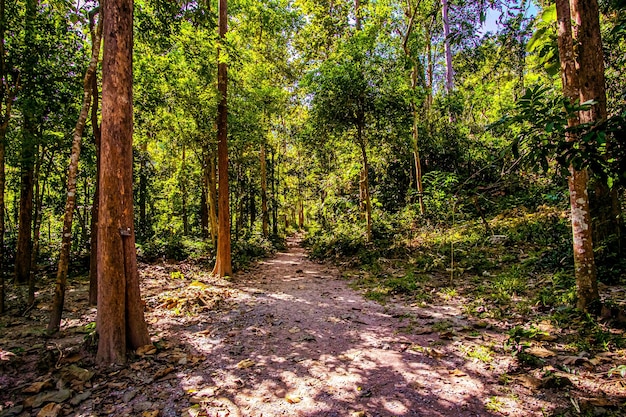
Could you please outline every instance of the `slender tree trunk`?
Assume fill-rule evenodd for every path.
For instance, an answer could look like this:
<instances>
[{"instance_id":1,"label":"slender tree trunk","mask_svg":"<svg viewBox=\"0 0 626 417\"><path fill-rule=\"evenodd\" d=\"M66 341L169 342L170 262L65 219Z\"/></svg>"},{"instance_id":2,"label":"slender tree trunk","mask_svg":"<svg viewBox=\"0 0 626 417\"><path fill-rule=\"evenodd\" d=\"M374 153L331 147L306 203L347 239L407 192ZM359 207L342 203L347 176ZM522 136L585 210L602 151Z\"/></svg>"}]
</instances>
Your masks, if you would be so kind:
<instances>
[{"instance_id":1,"label":"slender tree trunk","mask_svg":"<svg viewBox=\"0 0 626 417\"><path fill-rule=\"evenodd\" d=\"M102 19L100 19L94 37L92 37L92 52L91 59L84 78L83 89L83 99L81 111L74 130L68 173L66 201L59 261L52 309L47 329L48 333L58 332L60 326L64 304L64 298L67 280L72 239L72 226L73 214L76 203L78 164L80 156L82 138L89 111L92 98L93 84L99 58L102 29Z\"/></svg>"},{"instance_id":2,"label":"slender tree trunk","mask_svg":"<svg viewBox=\"0 0 626 417\"><path fill-rule=\"evenodd\" d=\"M102 128L99 213L98 230L98 299L97 326L99 338L96 362L100 364L125 363L127 350L151 343L145 321L139 287L139 277L137 268L133 216L132 136L133 130L132 85L133 0L107 0L103 5L103 35L104 41L102 103Z\"/></svg>"},{"instance_id":3,"label":"slender tree trunk","mask_svg":"<svg viewBox=\"0 0 626 417\"><path fill-rule=\"evenodd\" d=\"M362 155L364 177L363 175L363 183L365 203L366 223L366 238L367 242L372 242L372 210L370 196L369 184L368 177L369 167L366 148L365 139L363 136L363 127L360 125L358 125L357 130L357 140L360 146Z\"/></svg>"},{"instance_id":4,"label":"slender tree trunk","mask_svg":"<svg viewBox=\"0 0 626 417\"><path fill-rule=\"evenodd\" d=\"M227 0L219 0L219 9L218 13L219 19L219 29L220 45L218 51L218 90L221 97L218 106L217 124L218 130L218 162L219 184L218 242L216 262L213 272L214 275L223 277L232 275L230 222L228 167L227 122L227 67L226 62L221 62L219 58L221 48L227 32Z\"/></svg>"},{"instance_id":5,"label":"slender tree trunk","mask_svg":"<svg viewBox=\"0 0 626 417\"><path fill-rule=\"evenodd\" d=\"M265 144L261 144L260 155L261 186L262 220L262 229L263 235L266 239L269 235L269 213L268 208L267 189L266 154Z\"/></svg>"},{"instance_id":6,"label":"slender tree trunk","mask_svg":"<svg viewBox=\"0 0 626 417\"><path fill-rule=\"evenodd\" d=\"M33 199L34 175L34 158L35 150L33 144L34 140L33 136L30 132L32 125L29 120L30 114L25 117L25 123L23 143L21 157L21 177L20 194L19 213L18 236L15 270L15 281L18 283L28 283L30 275L32 256L32 243Z\"/></svg>"},{"instance_id":7,"label":"slender tree trunk","mask_svg":"<svg viewBox=\"0 0 626 417\"><path fill-rule=\"evenodd\" d=\"M201 225L202 237L204 240L208 240L209 236L209 224L208 193L208 171L206 166L207 165L203 166L202 179L201 195L200 220ZM206 156L205 161L206 163Z\"/></svg>"},{"instance_id":8,"label":"slender tree trunk","mask_svg":"<svg viewBox=\"0 0 626 417\"><path fill-rule=\"evenodd\" d=\"M183 235L186 236L189 234L189 223L187 205L187 184L186 161L186 146L183 144L182 150L181 167L180 187L181 187L182 212L183 230Z\"/></svg>"},{"instance_id":9,"label":"slender tree trunk","mask_svg":"<svg viewBox=\"0 0 626 417\"><path fill-rule=\"evenodd\" d=\"M208 162L208 192L209 214L209 221L212 244L213 248L217 248L218 228L218 208L217 204L218 200L217 189L217 177L215 155L215 151L210 152Z\"/></svg>"},{"instance_id":10,"label":"slender tree trunk","mask_svg":"<svg viewBox=\"0 0 626 417\"><path fill-rule=\"evenodd\" d=\"M572 15L576 24L574 34L577 41L578 63L580 86L580 103L592 100L596 102L589 110L580 112L580 122L584 124L601 122L607 119L605 73L599 16L598 0L571 0ZM594 224L594 241L597 245L608 241L621 255L624 251L624 227L617 189L610 189L606 182L592 174L590 199L591 213Z\"/></svg>"},{"instance_id":11,"label":"slender tree trunk","mask_svg":"<svg viewBox=\"0 0 626 417\"><path fill-rule=\"evenodd\" d=\"M592 239L591 221L587 188L588 177L585 170L579 171L570 165L568 182L570 195L571 213L575 270L578 297L577 306L580 310L586 311L592 302L598 299L598 293ZM576 102L579 97L579 81L574 56L569 0L556 0L556 6L558 25L558 43L564 96L572 102ZM568 132L566 140L571 141L577 141L581 138L575 132ZM570 128L576 127L579 123L578 117L574 117L567 121Z\"/></svg>"},{"instance_id":12,"label":"slender tree trunk","mask_svg":"<svg viewBox=\"0 0 626 417\"><path fill-rule=\"evenodd\" d=\"M278 207L276 185L276 173L275 156L275 152L273 148L271 148L271 197L272 205L271 203L272 211L272 234L276 237L278 234Z\"/></svg>"},{"instance_id":13,"label":"slender tree trunk","mask_svg":"<svg viewBox=\"0 0 626 417\"><path fill-rule=\"evenodd\" d=\"M256 222L257 215L257 211L255 194L256 190L254 182L252 178L251 179L252 174L249 174L247 180L249 184L248 191L248 208L249 224L250 230L253 230Z\"/></svg>"},{"instance_id":14,"label":"slender tree trunk","mask_svg":"<svg viewBox=\"0 0 626 417\"><path fill-rule=\"evenodd\" d=\"M33 227L31 258L31 267L29 277L28 304L32 306L35 301L35 285L36 275L38 272L38 265L40 236L41 216L43 196L45 189L45 178L43 182L43 186L40 185L40 178L41 166L45 157L46 150L42 150L40 158L38 158L34 172L34 198Z\"/></svg>"},{"instance_id":15,"label":"slender tree trunk","mask_svg":"<svg viewBox=\"0 0 626 417\"><path fill-rule=\"evenodd\" d=\"M452 63L452 54L449 40L450 34L450 28L448 16L449 8L448 0L441 0L442 6L442 18L444 33L444 49L445 59L446 63L445 84L446 93L451 93L454 85L453 82L454 73Z\"/></svg>"},{"instance_id":16,"label":"slender tree trunk","mask_svg":"<svg viewBox=\"0 0 626 417\"><path fill-rule=\"evenodd\" d=\"M144 239L147 237L148 233L146 209L147 198L148 168L147 141L143 141L140 146L139 165L140 163L139 174L139 185L138 189L139 193L138 203L139 209L139 234L140 238Z\"/></svg>"},{"instance_id":17,"label":"slender tree trunk","mask_svg":"<svg viewBox=\"0 0 626 417\"><path fill-rule=\"evenodd\" d=\"M5 0L0 0L0 314L5 313L5 260L4 246L5 224L5 186L6 182L5 171L5 152L6 148L5 143L9 120L10 120L13 101L15 94L9 90L5 57L5 33L6 29L5 12Z\"/></svg>"},{"instance_id":18,"label":"slender tree trunk","mask_svg":"<svg viewBox=\"0 0 626 417\"><path fill-rule=\"evenodd\" d=\"M97 74L94 74L92 81L92 94L93 104L91 110L91 122L94 136L96 151L96 180L92 206L91 213L90 248L90 269L89 276L90 280L89 297L89 301L90 305L97 305L97 296L98 292L97 275L98 264L97 259L97 232L99 205L99 187L100 165L101 131L98 122L98 112L99 96ZM104 18L101 12L100 19Z\"/></svg>"}]
</instances>

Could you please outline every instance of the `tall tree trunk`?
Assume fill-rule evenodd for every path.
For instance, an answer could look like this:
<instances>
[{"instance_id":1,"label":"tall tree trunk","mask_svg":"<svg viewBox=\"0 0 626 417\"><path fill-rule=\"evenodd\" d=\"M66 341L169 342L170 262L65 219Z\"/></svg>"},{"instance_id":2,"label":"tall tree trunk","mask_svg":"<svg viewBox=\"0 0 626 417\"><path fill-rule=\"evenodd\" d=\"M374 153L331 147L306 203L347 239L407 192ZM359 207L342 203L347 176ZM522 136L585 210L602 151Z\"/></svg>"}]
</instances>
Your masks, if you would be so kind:
<instances>
[{"instance_id":1,"label":"tall tree trunk","mask_svg":"<svg viewBox=\"0 0 626 417\"><path fill-rule=\"evenodd\" d=\"M271 203L272 211L272 234L277 237L278 233L278 210L276 178L278 176L276 175L277 169L275 163L275 152L273 148L271 148L271 197L272 205Z\"/></svg>"},{"instance_id":2,"label":"tall tree trunk","mask_svg":"<svg viewBox=\"0 0 626 417\"><path fill-rule=\"evenodd\" d=\"M35 22L37 17L38 0L26 0L25 31L26 54L24 58L23 80L24 78L23 94L26 104L23 116L23 131L20 161L20 168L21 176L17 250L15 268L15 283L27 283L30 276L32 244L31 240L32 232L32 225L34 166L34 161L36 150L36 142L34 132L36 125L32 107L34 104L33 91L36 87L34 72L38 59L35 42L36 36Z\"/></svg>"},{"instance_id":3,"label":"tall tree trunk","mask_svg":"<svg viewBox=\"0 0 626 417\"><path fill-rule=\"evenodd\" d=\"M592 234L591 221L587 188L588 176L585 170L579 171L570 165L568 182L570 195L571 215L575 270L577 286L577 308L586 311L592 302L598 299L598 292L592 240ZM558 25L558 43L564 96L572 102L577 102L579 95L579 82L574 55L569 0L556 0L556 6ZM567 133L566 141L577 141L581 139L574 131ZM568 120L568 127L573 128L579 125L579 117L573 117Z\"/></svg>"},{"instance_id":4,"label":"tall tree trunk","mask_svg":"<svg viewBox=\"0 0 626 417\"><path fill-rule=\"evenodd\" d=\"M18 235L17 249L15 267L15 281L18 283L26 283L30 280L30 275L32 256L32 241L33 201L34 173L34 159L35 155L34 138L31 133L32 125L31 115L25 115L25 121L23 143L21 153L21 176L20 193Z\"/></svg>"},{"instance_id":5,"label":"tall tree trunk","mask_svg":"<svg viewBox=\"0 0 626 417\"><path fill-rule=\"evenodd\" d=\"M208 171L206 166L207 165L203 166L202 179L201 195L200 220L202 236L203 240L208 240L209 236L209 211L208 204Z\"/></svg>"},{"instance_id":6,"label":"tall tree trunk","mask_svg":"<svg viewBox=\"0 0 626 417\"><path fill-rule=\"evenodd\" d=\"M9 87L5 56L5 33L6 29L5 10L5 0L0 0L0 315L5 312L5 265L4 261L5 257L4 248L5 222L5 186L6 182L5 169L5 147L6 134L11 115L12 106L17 88L12 91Z\"/></svg>"},{"instance_id":7,"label":"tall tree trunk","mask_svg":"<svg viewBox=\"0 0 626 417\"><path fill-rule=\"evenodd\" d=\"M252 231L256 222L257 215L256 198L255 199L256 189L255 184L252 178L252 174L249 172L247 180L249 185L248 188L248 205L249 227Z\"/></svg>"},{"instance_id":8,"label":"tall tree trunk","mask_svg":"<svg viewBox=\"0 0 626 417\"><path fill-rule=\"evenodd\" d=\"M217 248L218 228L218 209L217 205L218 201L217 188L217 179L215 151L213 149L209 154L207 163L208 169L208 192L209 214L209 221L212 244L213 248Z\"/></svg>"},{"instance_id":9,"label":"tall tree trunk","mask_svg":"<svg viewBox=\"0 0 626 417\"><path fill-rule=\"evenodd\" d=\"M589 110L580 112L580 123L596 123L607 119L605 73L599 16L598 0L571 0L572 14L576 24L574 34L577 41L578 63L580 86L580 102L593 100L597 103L592 105ZM599 244L611 240L611 246L615 247L621 255L624 251L624 227L617 189L611 190L606 183L592 173L590 199L591 213L594 224L594 243Z\"/></svg>"},{"instance_id":10,"label":"tall tree trunk","mask_svg":"<svg viewBox=\"0 0 626 417\"><path fill-rule=\"evenodd\" d=\"M32 239L31 262L31 267L29 276L28 295L28 304L31 305L35 302L35 285L36 275L38 271L38 265L40 237L41 216L43 196L45 189L45 178L43 182L43 186L40 185L40 177L41 167L46 153L45 148L37 160L34 172L34 192L33 231Z\"/></svg>"},{"instance_id":11,"label":"tall tree trunk","mask_svg":"<svg viewBox=\"0 0 626 417\"><path fill-rule=\"evenodd\" d=\"M264 237L267 238L269 235L269 213L268 208L267 189L266 154L265 144L261 144L260 155L261 186L262 220L262 232Z\"/></svg>"},{"instance_id":12,"label":"tall tree trunk","mask_svg":"<svg viewBox=\"0 0 626 417\"><path fill-rule=\"evenodd\" d=\"M138 198L139 214L139 234L140 238L145 239L148 234L146 208L147 198L148 168L147 141L143 141L140 146L139 165L140 165L139 172L139 185L138 190L139 194Z\"/></svg>"},{"instance_id":13,"label":"tall tree trunk","mask_svg":"<svg viewBox=\"0 0 626 417\"><path fill-rule=\"evenodd\" d=\"M454 73L452 63L452 55L449 38L450 36L450 28L448 16L449 8L448 0L441 0L442 6L442 20L444 32L444 51L446 64L445 81L445 89L448 94L452 92L453 88L453 81Z\"/></svg>"},{"instance_id":14,"label":"tall tree trunk","mask_svg":"<svg viewBox=\"0 0 626 417\"><path fill-rule=\"evenodd\" d=\"M217 124L218 136L218 160L219 192L218 235L218 240L216 262L213 272L214 275L222 277L232 275L230 224L228 168L227 123L227 63L219 60L220 50L223 46L227 30L227 0L219 0L219 8L218 12L219 20L219 35L220 41L218 51L218 90L220 94L220 100L218 106Z\"/></svg>"},{"instance_id":15,"label":"tall tree trunk","mask_svg":"<svg viewBox=\"0 0 626 417\"><path fill-rule=\"evenodd\" d=\"M186 162L186 147L184 143L182 148L181 169L181 174L180 181L181 193L182 211L183 231L183 235L186 236L189 234L189 223L187 205L187 185Z\"/></svg>"},{"instance_id":16,"label":"tall tree trunk","mask_svg":"<svg viewBox=\"0 0 626 417\"><path fill-rule=\"evenodd\" d=\"M97 232L99 205L99 188L100 166L101 130L98 123L98 112L99 96L97 74L94 74L92 81L92 94L93 104L91 110L91 122L94 136L96 151L96 181L91 212L90 249L90 267L89 276L90 280L89 295L89 301L90 305L97 305L97 296L98 292L97 275L98 264L97 259ZM100 19L104 18L101 12Z\"/></svg>"},{"instance_id":17,"label":"tall tree trunk","mask_svg":"<svg viewBox=\"0 0 626 417\"><path fill-rule=\"evenodd\" d=\"M366 238L367 242L372 242L372 209L370 195L368 175L369 169L365 140L363 136L363 127L359 124L357 127L357 140L361 148L363 167L363 185L365 201L366 225Z\"/></svg>"},{"instance_id":18,"label":"tall tree trunk","mask_svg":"<svg viewBox=\"0 0 626 417\"><path fill-rule=\"evenodd\" d=\"M97 323L99 338L96 362L100 364L125 363L127 351L150 343L139 287L139 276L137 267L133 218L133 162L132 145L133 123L132 92L133 0L107 0L103 5L103 36L104 40L102 100L102 127L100 189L98 232L98 300Z\"/></svg>"},{"instance_id":19,"label":"tall tree trunk","mask_svg":"<svg viewBox=\"0 0 626 417\"><path fill-rule=\"evenodd\" d=\"M408 20L406 32L403 37L403 49L406 56L411 62L412 66L410 78L411 88L416 98L419 75L419 58L413 56L408 44L409 38L413 31L414 24L420 1L418 0L414 8L409 0L405 9L405 15ZM411 105L413 120L412 132L413 142L413 153L415 168L415 175L419 206L420 206L420 212L423 216L424 212L422 173L419 149L419 134L418 127L419 115L417 109L417 104L413 101Z\"/></svg>"},{"instance_id":20,"label":"tall tree trunk","mask_svg":"<svg viewBox=\"0 0 626 417\"><path fill-rule=\"evenodd\" d=\"M84 78L82 107L74 131L68 172L66 200L60 252L52 310L47 328L48 333L58 332L60 326L64 304L64 298L68 273L72 239L72 221L76 202L78 167L81 149L82 138L89 111L92 98L93 84L99 58L102 29L102 19L100 19L92 41L92 52L91 59ZM90 12L90 19L93 23L93 14Z\"/></svg>"}]
</instances>

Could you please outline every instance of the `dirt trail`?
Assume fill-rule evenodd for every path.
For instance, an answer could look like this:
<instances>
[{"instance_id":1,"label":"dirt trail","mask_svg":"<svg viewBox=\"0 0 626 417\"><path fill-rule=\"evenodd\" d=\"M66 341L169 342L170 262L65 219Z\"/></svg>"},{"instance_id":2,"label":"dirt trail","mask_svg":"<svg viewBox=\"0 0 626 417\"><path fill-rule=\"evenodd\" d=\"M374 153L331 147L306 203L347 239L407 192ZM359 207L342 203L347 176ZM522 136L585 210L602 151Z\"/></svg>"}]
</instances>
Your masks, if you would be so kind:
<instances>
[{"instance_id":1,"label":"dirt trail","mask_svg":"<svg viewBox=\"0 0 626 417\"><path fill-rule=\"evenodd\" d=\"M335 268L309 261L297 240L290 240L288 250L258 264L249 272L235 276L234 284L239 290L234 309L211 323L208 340L191 337L185 341L208 358L201 368L183 378L181 383L185 389L198 389L210 385L214 395L202 405L208 415L219 415L220 411L243 416L483 416L492 414L485 409L485 401L501 388L494 379L494 370L470 361L448 341L442 341L437 334L410 335L416 327L445 322L449 327L441 335L466 328L469 324L457 309L450 307L423 309L395 306L385 307L366 299L350 288ZM518 415L532 415L527 408ZM508 408L505 400L500 405L501 410Z\"/></svg>"},{"instance_id":2,"label":"dirt trail","mask_svg":"<svg viewBox=\"0 0 626 417\"><path fill-rule=\"evenodd\" d=\"M457 297L444 305L420 307L396 300L384 306L368 300L349 286L335 267L310 261L296 238L288 240L288 249L254 265L249 271L238 273L230 280L217 280L199 265L165 263L141 266L142 290L147 306L146 317L157 349L139 351L126 368L115 370L94 368L92 351L83 349L87 330L95 317L95 310L87 305L87 283L77 281L68 289L68 307L60 336L42 340L52 293L38 293L39 305L26 316L5 316L0 324L0 416L37 416L47 402L58 402L59 415L80 416L200 417L345 416L541 416L559 405L549 390L499 383L498 376L510 370L512 359L510 353L501 352L503 329L485 327L462 314L462 299Z\"/></svg>"}]
</instances>

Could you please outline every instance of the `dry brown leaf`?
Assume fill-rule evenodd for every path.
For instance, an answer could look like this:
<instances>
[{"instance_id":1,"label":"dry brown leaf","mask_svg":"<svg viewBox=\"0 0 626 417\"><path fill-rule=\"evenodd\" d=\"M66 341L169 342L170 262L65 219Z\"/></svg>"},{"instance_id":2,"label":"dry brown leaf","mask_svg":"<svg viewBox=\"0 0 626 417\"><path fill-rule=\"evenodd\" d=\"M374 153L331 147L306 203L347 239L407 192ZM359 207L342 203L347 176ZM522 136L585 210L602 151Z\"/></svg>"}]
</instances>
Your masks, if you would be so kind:
<instances>
[{"instance_id":1,"label":"dry brown leaf","mask_svg":"<svg viewBox=\"0 0 626 417\"><path fill-rule=\"evenodd\" d=\"M463 377L468 375L462 371L458 369L456 369L449 371L449 373L452 376L459 377Z\"/></svg>"},{"instance_id":2,"label":"dry brown leaf","mask_svg":"<svg viewBox=\"0 0 626 417\"><path fill-rule=\"evenodd\" d=\"M163 377L167 375L173 371L174 369L174 368L170 366L162 369L158 371L154 374L154 378L155 380Z\"/></svg>"},{"instance_id":3,"label":"dry brown leaf","mask_svg":"<svg viewBox=\"0 0 626 417\"><path fill-rule=\"evenodd\" d=\"M22 392L23 393L37 394L43 390L41 389L48 388L52 388L52 384L50 379L48 379L40 382L36 382L25 388Z\"/></svg>"},{"instance_id":4,"label":"dry brown leaf","mask_svg":"<svg viewBox=\"0 0 626 417\"><path fill-rule=\"evenodd\" d=\"M142 413L142 417L156 417L159 415L160 411L158 410L148 410L150 411L145 411Z\"/></svg>"},{"instance_id":5,"label":"dry brown leaf","mask_svg":"<svg viewBox=\"0 0 626 417\"><path fill-rule=\"evenodd\" d=\"M298 333L302 330L301 329L297 327L291 327L293 328L289 329L289 333L293 334Z\"/></svg>"},{"instance_id":6,"label":"dry brown leaf","mask_svg":"<svg viewBox=\"0 0 626 417\"><path fill-rule=\"evenodd\" d=\"M62 406L59 404L53 403L49 403L41 409L37 415L37 417L58 417L60 414L62 410Z\"/></svg>"},{"instance_id":7,"label":"dry brown leaf","mask_svg":"<svg viewBox=\"0 0 626 417\"><path fill-rule=\"evenodd\" d=\"M139 356L153 355L157 352L157 348L152 344L147 345L139 347L136 351L136 354Z\"/></svg>"},{"instance_id":8,"label":"dry brown leaf","mask_svg":"<svg viewBox=\"0 0 626 417\"><path fill-rule=\"evenodd\" d=\"M246 369L252 367L256 365L256 363L250 359L244 359L237 364L237 368L240 369Z\"/></svg>"},{"instance_id":9,"label":"dry brown leaf","mask_svg":"<svg viewBox=\"0 0 626 417\"><path fill-rule=\"evenodd\" d=\"M292 394L288 394L285 396L285 400L289 403L291 404L295 404L298 403L302 401L302 398L296 395Z\"/></svg>"},{"instance_id":10,"label":"dry brown leaf","mask_svg":"<svg viewBox=\"0 0 626 417\"><path fill-rule=\"evenodd\" d=\"M567 365L578 365L583 364L590 361L586 358L581 356L558 356L558 359L562 364Z\"/></svg>"},{"instance_id":11,"label":"dry brown leaf","mask_svg":"<svg viewBox=\"0 0 626 417\"><path fill-rule=\"evenodd\" d=\"M611 401L610 399L601 397L597 397L599 398L580 398L579 400L581 404L586 404L597 407L611 407L617 405L615 401Z\"/></svg>"},{"instance_id":12,"label":"dry brown leaf","mask_svg":"<svg viewBox=\"0 0 626 417\"><path fill-rule=\"evenodd\" d=\"M523 375L519 375L514 377L513 379L517 381L524 386L530 389L536 390L540 388L542 384L541 380L531 375L525 374Z\"/></svg>"},{"instance_id":13,"label":"dry brown leaf","mask_svg":"<svg viewBox=\"0 0 626 417\"><path fill-rule=\"evenodd\" d=\"M545 348L541 347L534 347L527 350L526 349L526 353L541 358L547 358L557 356L555 352Z\"/></svg>"}]
</instances>

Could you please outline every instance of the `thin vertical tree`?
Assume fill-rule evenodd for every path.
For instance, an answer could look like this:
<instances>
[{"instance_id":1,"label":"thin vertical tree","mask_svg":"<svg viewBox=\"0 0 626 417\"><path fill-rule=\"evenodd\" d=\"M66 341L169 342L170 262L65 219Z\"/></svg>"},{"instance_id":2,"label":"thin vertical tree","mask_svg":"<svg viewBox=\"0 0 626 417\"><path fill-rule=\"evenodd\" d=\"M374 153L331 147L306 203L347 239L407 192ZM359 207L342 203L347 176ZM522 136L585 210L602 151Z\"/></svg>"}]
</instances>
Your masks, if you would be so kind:
<instances>
[{"instance_id":1,"label":"thin vertical tree","mask_svg":"<svg viewBox=\"0 0 626 417\"><path fill-rule=\"evenodd\" d=\"M446 66L445 79L445 90L448 94L452 92L454 86L453 82L454 74L452 63L452 55L450 43L450 36L449 9L449 5L448 0L441 0L442 6L442 20L444 32L444 50Z\"/></svg>"},{"instance_id":2,"label":"thin vertical tree","mask_svg":"<svg viewBox=\"0 0 626 417\"><path fill-rule=\"evenodd\" d=\"M125 363L127 351L150 343L140 295L135 243L133 207L133 159L132 146L133 124L132 68L133 28L133 0L106 0L102 7L104 50L102 68L103 73L102 88L102 130L100 155L98 241L97 253L98 261L98 300L97 329L99 338L96 362L100 364Z\"/></svg>"},{"instance_id":3,"label":"thin vertical tree","mask_svg":"<svg viewBox=\"0 0 626 417\"><path fill-rule=\"evenodd\" d=\"M27 283L30 278L32 251L33 197L35 161L37 147L34 133L36 124L34 115L36 104L36 99L34 95L37 85L34 73L38 62L38 49L36 43L37 36L36 29L36 23L39 4L39 0L26 0L25 29L25 44L27 52L24 57L23 80L23 117L22 142L20 160L20 192L18 238L15 265L15 282L20 283Z\"/></svg>"},{"instance_id":4,"label":"thin vertical tree","mask_svg":"<svg viewBox=\"0 0 626 417\"><path fill-rule=\"evenodd\" d=\"M589 198L587 190L588 180L588 175L585 169L580 170L570 165L568 183L570 198L575 274L577 286L577 308L586 311L592 302L598 299L598 293L594 255L593 250ZM556 0L556 7L558 26L558 44L564 97L573 104L579 100L580 82L574 55L570 7L569 0ZM580 140L580 136L572 129L580 124L579 114L572 114L568 121L570 131L566 133L566 140L573 142Z\"/></svg>"},{"instance_id":5,"label":"thin vertical tree","mask_svg":"<svg viewBox=\"0 0 626 417\"><path fill-rule=\"evenodd\" d=\"M218 90L220 97L217 112L218 161L218 232L216 262L212 273L217 276L228 276L232 274L230 224L229 195L228 167L227 120L228 115L227 98L227 65L222 53L227 31L227 0L219 0L218 15L219 38L218 51Z\"/></svg>"},{"instance_id":6,"label":"thin vertical tree","mask_svg":"<svg viewBox=\"0 0 626 417\"><path fill-rule=\"evenodd\" d=\"M60 252L52 311L47 329L50 334L59 330L64 303L65 287L66 289L72 238L72 224L74 211L76 203L78 164L81 150L82 138L92 99L93 85L93 80L95 76L99 59L102 29L102 19L99 19L96 30L92 34L92 52L91 59L84 77L83 88L84 86L82 107L74 131L68 172L66 200ZM93 27L94 16L98 9L89 13L90 22Z\"/></svg>"}]
</instances>

